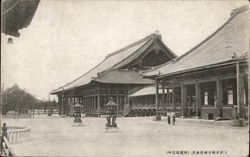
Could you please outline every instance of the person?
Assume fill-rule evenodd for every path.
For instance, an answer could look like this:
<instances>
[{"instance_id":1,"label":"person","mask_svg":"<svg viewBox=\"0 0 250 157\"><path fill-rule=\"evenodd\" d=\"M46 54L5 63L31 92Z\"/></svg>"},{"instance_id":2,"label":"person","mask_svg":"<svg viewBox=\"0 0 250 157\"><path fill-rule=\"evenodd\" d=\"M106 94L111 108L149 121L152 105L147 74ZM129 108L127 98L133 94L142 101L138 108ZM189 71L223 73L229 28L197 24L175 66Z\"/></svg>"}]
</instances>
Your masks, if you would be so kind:
<instances>
[{"instance_id":1,"label":"person","mask_svg":"<svg viewBox=\"0 0 250 157\"><path fill-rule=\"evenodd\" d=\"M168 113L167 115L168 123L170 126L171 122L170 115Z\"/></svg>"},{"instance_id":2,"label":"person","mask_svg":"<svg viewBox=\"0 0 250 157\"><path fill-rule=\"evenodd\" d=\"M8 138L7 133L7 128L6 123L3 123L2 131L1 142L1 153L3 148L2 149L2 145L4 141L4 137Z\"/></svg>"},{"instance_id":3,"label":"person","mask_svg":"<svg viewBox=\"0 0 250 157\"><path fill-rule=\"evenodd\" d=\"M172 113L172 125L175 125L175 120L176 122L175 117L175 113Z\"/></svg>"},{"instance_id":4,"label":"person","mask_svg":"<svg viewBox=\"0 0 250 157\"><path fill-rule=\"evenodd\" d=\"M5 136L7 139L7 128L6 123L3 123L2 132L2 138Z\"/></svg>"}]
</instances>

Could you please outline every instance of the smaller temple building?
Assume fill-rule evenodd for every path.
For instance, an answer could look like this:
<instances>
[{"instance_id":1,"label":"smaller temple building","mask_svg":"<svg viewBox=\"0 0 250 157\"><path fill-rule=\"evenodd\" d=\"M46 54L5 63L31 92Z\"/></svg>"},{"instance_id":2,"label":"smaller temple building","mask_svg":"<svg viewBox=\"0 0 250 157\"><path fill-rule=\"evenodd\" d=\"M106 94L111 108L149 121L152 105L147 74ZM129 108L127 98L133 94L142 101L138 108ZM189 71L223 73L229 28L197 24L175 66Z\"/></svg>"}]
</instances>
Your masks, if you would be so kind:
<instances>
[{"instance_id":1,"label":"smaller temple building","mask_svg":"<svg viewBox=\"0 0 250 157\"><path fill-rule=\"evenodd\" d=\"M155 92L156 94L155 86L150 85L142 88L130 95L129 94L130 100L130 111L127 116L143 117L146 116L154 116L156 113L156 108L155 97L156 99ZM166 113L169 111L171 111L169 107L166 106L172 106L173 100L173 90L171 89L166 89L163 91L164 90L159 90L158 96L159 106L159 110L162 111L162 114ZM180 95L177 90L176 92L175 90L175 98L176 96L175 105L175 110L179 110L180 104ZM163 103L163 93L164 95L164 100L166 100L165 105Z\"/></svg>"},{"instance_id":2,"label":"smaller temple building","mask_svg":"<svg viewBox=\"0 0 250 157\"><path fill-rule=\"evenodd\" d=\"M233 10L229 19L212 34L199 44L183 55L173 60L159 66L154 69L144 71L142 76L155 80L155 102L156 114L164 113L167 110L176 112L185 117L194 117L208 119L224 119L247 118L248 114L247 110L248 106L248 64L249 42L249 22L248 5L240 8ZM135 93L134 95L136 96L135 101L143 97ZM144 99L142 102L148 100Z\"/></svg>"}]
</instances>

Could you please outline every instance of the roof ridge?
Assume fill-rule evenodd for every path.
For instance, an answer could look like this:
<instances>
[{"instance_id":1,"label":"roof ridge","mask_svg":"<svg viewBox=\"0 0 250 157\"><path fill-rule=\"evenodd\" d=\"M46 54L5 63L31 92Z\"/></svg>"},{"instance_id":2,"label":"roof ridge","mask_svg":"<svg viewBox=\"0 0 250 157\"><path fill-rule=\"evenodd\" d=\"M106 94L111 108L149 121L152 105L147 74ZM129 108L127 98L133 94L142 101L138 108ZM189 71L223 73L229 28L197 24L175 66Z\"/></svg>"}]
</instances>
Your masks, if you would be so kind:
<instances>
[{"instance_id":1,"label":"roof ridge","mask_svg":"<svg viewBox=\"0 0 250 157\"><path fill-rule=\"evenodd\" d=\"M211 34L208 36L203 40L195 46L185 53L177 58L176 58L175 62L179 61L181 59L196 49L210 39L214 36L222 29L231 21L237 16L235 15L237 15L249 9L247 8L249 7L244 6L243 7L237 8L233 10L232 11L231 15L228 20L217 29Z\"/></svg>"},{"instance_id":2,"label":"roof ridge","mask_svg":"<svg viewBox=\"0 0 250 157\"><path fill-rule=\"evenodd\" d=\"M149 40L149 38L160 35L156 33L153 33L145 37L144 38L137 41L122 48L114 52L107 55L106 58L108 58L121 52L125 50L135 46L139 44L145 42L143 41Z\"/></svg>"},{"instance_id":3,"label":"roof ridge","mask_svg":"<svg viewBox=\"0 0 250 157\"><path fill-rule=\"evenodd\" d=\"M153 70L151 69L144 71L142 71L144 76L145 74L146 73L152 71L157 70L161 67L166 65L172 62L174 64L176 62L177 62L190 53L191 53L196 49L212 38L214 36L230 22L239 14L243 12L248 10L248 6L242 6L244 7L237 8L233 10L232 11L231 15L228 20L223 23L220 27L216 29L213 33L208 36L203 40L191 49L182 55L170 61L155 67L154 68ZM154 73L153 75L155 75Z\"/></svg>"},{"instance_id":4,"label":"roof ridge","mask_svg":"<svg viewBox=\"0 0 250 157\"><path fill-rule=\"evenodd\" d=\"M179 57L169 48L168 48L162 40L161 33L160 35L158 29L155 33L151 34L153 36L153 40L158 40L166 50L169 50L167 51L171 53L169 54L173 56L171 57L174 57L173 59L167 62L163 63L164 64L170 62L171 62L176 59L176 57ZM147 44L150 40L149 40L146 42L140 47L134 52L136 52L142 47ZM134 54L131 54L124 59L124 60L133 55ZM117 64L113 66L114 68ZM160 66L162 65L158 65L156 67Z\"/></svg>"},{"instance_id":5,"label":"roof ridge","mask_svg":"<svg viewBox=\"0 0 250 157\"><path fill-rule=\"evenodd\" d=\"M156 70L157 69L164 66L173 62L175 62L176 58L173 59L160 65L152 67L151 69L143 70L140 71L143 73L145 73Z\"/></svg>"},{"instance_id":6,"label":"roof ridge","mask_svg":"<svg viewBox=\"0 0 250 157\"><path fill-rule=\"evenodd\" d=\"M159 38L159 41L163 46L164 47L169 51L171 55L173 55L174 58L179 57L165 44L162 40L162 38Z\"/></svg>"},{"instance_id":7,"label":"roof ridge","mask_svg":"<svg viewBox=\"0 0 250 157\"><path fill-rule=\"evenodd\" d=\"M146 42L137 49L134 51L135 52L131 54L127 56L127 57L120 61L121 62L122 62L131 56L144 46L151 40L149 40ZM114 69L113 68L120 63L116 63L118 64L115 64L109 68L100 72L98 72L102 75L109 71L113 69L113 70L116 70ZM152 35L152 34L151 33L151 35Z\"/></svg>"},{"instance_id":8,"label":"roof ridge","mask_svg":"<svg viewBox=\"0 0 250 157\"><path fill-rule=\"evenodd\" d=\"M144 42L145 41L149 40L151 37L156 36L159 34L153 33L149 35L142 39L127 46L108 55L107 56L103 61L96 66L80 77L80 78L82 77L89 72L94 69L100 64L110 57L119 53L129 48L134 47L134 46ZM109 69L111 69L116 65L114 65L109 68L105 70L98 72L97 75L102 75L109 71L111 70ZM135 51L135 52L139 49L144 45L147 43L147 42L144 44ZM126 57L126 58L130 56L130 55Z\"/></svg>"},{"instance_id":9,"label":"roof ridge","mask_svg":"<svg viewBox=\"0 0 250 157\"><path fill-rule=\"evenodd\" d=\"M144 38L133 43L124 47L124 48L118 50L112 53L107 55L101 62L92 68L82 75L78 77L72 81L62 86L57 89L51 91L54 91L67 86L68 85L78 80L90 72L101 64L110 57L115 55L129 48L134 47L134 46L144 42L145 41L150 39L150 38L159 36L159 35L158 31L155 32L145 37ZM97 73L98 76L98 73L101 74L109 69L111 68L109 68L105 70Z\"/></svg>"},{"instance_id":10,"label":"roof ridge","mask_svg":"<svg viewBox=\"0 0 250 157\"><path fill-rule=\"evenodd\" d=\"M159 76L162 77L172 75L173 75L186 72L198 70L206 68L220 66L228 64L232 64L236 62L231 59L230 59L222 62L213 63L215 64L206 65L194 68L184 70L178 71L173 72ZM241 59L236 59L239 61L244 61L248 58L239 58Z\"/></svg>"},{"instance_id":11,"label":"roof ridge","mask_svg":"<svg viewBox=\"0 0 250 157\"><path fill-rule=\"evenodd\" d=\"M238 8L234 9L231 11L231 15L236 14L238 14L245 11L249 9L248 5L243 5L245 6L242 6Z\"/></svg>"}]
</instances>

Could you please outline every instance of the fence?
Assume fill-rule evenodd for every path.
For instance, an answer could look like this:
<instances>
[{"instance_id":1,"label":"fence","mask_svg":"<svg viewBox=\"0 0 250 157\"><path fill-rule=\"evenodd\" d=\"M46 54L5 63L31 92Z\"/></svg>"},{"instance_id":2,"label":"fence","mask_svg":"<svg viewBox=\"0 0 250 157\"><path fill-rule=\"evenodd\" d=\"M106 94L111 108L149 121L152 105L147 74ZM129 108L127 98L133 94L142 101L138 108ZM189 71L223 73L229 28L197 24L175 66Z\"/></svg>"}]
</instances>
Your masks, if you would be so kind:
<instances>
[{"instance_id":1,"label":"fence","mask_svg":"<svg viewBox=\"0 0 250 157\"><path fill-rule=\"evenodd\" d=\"M5 117L10 118L29 118L33 117L37 115L43 115L54 114L58 114L59 112L59 110L57 109L36 109L32 110L18 111L8 111L6 115L4 115Z\"/></svg>"},{"instance_id":2,"label":"fence","mask_svg":"<svg viewBox=\"0 0 250 157\"><path fill-rule=\"evenodd\" d=\"M8 140L10 144L16 144L14 143L20 142L29 138L30 136L30 128L26 127L19 127L13 126L9 126L8 129Z\"/></svg>"},{"instance_id":3,"label":"fence","mask_svg":"<svg viewBox=\"0 0 250 157\"><path fill-rule=\"evenodd\" d=\"M15 156L15 154L11 146L11 144L14 144L23 141L30 138L30 133L31 129L27 127L8 126L8 136L6 137L1 138L2 140L1 146L2 156ZM1 134L2 136L2 133Z\"/></svg>"},{"instance_id":4,"label":"fence","mask_svg":"<svg viewBox=\"0 0 250 157\"><path fill-rule=\"evenodd\" d=\"M9 142L8 143L8 139L5 137L3 137L3 140L1 144L1 156L16 156Z\"/></svg>"}]
</instances>

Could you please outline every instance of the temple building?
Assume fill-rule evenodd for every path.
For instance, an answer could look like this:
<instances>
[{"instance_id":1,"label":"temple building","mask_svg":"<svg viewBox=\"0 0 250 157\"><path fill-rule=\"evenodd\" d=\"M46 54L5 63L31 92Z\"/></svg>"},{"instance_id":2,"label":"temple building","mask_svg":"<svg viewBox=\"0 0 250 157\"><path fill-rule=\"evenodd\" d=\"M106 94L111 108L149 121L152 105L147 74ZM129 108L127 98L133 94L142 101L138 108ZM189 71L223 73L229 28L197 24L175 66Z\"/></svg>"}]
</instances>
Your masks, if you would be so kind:
<instances>
[{"instance_id":1,"label":"temple building","mask_svg":"<svg viewBox=\"0 0 250 157\"><path fill-rule=\"evenodd\" d=\"M155 104L156 98L156 91L155 86L150 85L142 88L129 95L130 99L130 105L128 110L129 110L128 114L124 116L133 117L137 117L152 116L156 115L156 102ZM170 108L163 108L166 106L164 106L162 101L163 99L163 93L164 95L164 100L166 100L165 105L169 103L172 103L173 96L171 95L173 94L172 89L165 89L164 91L160 90L158 92L158 99L159 107L163 109L162 110L157 112L165 113L165 116L169 110L170 111L171 111ZM175 102L176 106L180 106L180 100L176 100ZM178 94L178 91L175 91L175 94Z\"/></svg>"},{"instance_id":2,"label":"temple building","mask_svg":"<svg viewBox=\"0 0 250 157\"><path fill-rule=\"evenodd\" d=\"M51 91L51 94L57 95L60 108L59 109L61 114L72 115L73 111L73 107L76 103L80 103L82 106L82 112L87 114L89 116L99 116L105 112L104 106L108 101L109 97L112 97L119 106L119 113L124 115L127 110L125 106L129 104L130 94L146 86L154 84L154 80L150 79L144 79L140 72L142 70L146 70L169 61L177 57L163 42L160 34L156 32L140 40L117 51L106 56L106 57L102 62L86 73L73 81L55 90Z\"/></svg>"},{"instance_id":3,"label":"temple building","mask_svg":"<svg viewBox=\"0 0 250 157\"><path fill-rule=\"evenodd\" d=\"M223 119L246 118L248 117L247 111L248 105L248 64L249 42L249 18L248 7L244 6L233 10L229 19L213 33L200 43L189 51L181 56L175 59L156 67L153 69L142 72L144 77L155 80L155 105L154 107L158 116L167 111L174 111L185 117L194 117L208 119ZM146 105L152 105L151 99L148 100L148 102L144 102L144 108L147 109ZM143 95L138 95L139 90L131 95L133 96L142 97Z\"/></svg>"}]
</instances>

